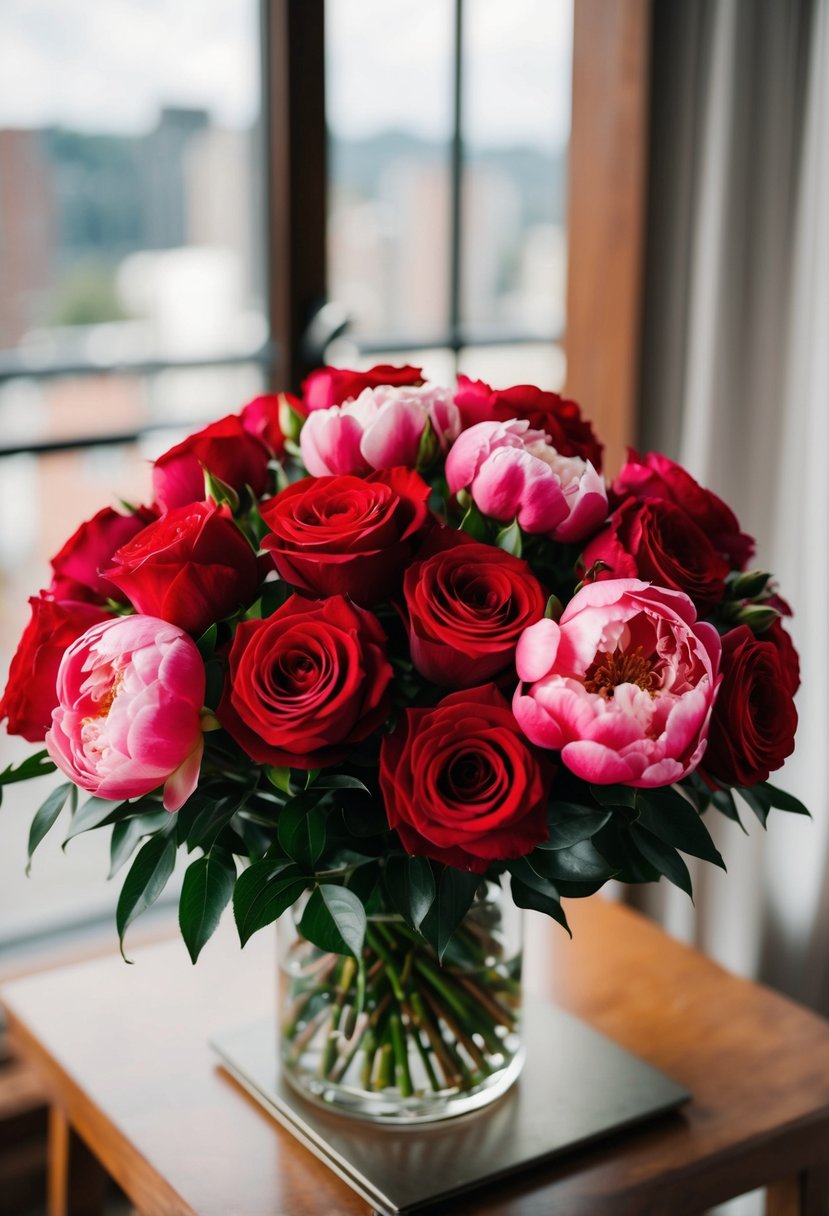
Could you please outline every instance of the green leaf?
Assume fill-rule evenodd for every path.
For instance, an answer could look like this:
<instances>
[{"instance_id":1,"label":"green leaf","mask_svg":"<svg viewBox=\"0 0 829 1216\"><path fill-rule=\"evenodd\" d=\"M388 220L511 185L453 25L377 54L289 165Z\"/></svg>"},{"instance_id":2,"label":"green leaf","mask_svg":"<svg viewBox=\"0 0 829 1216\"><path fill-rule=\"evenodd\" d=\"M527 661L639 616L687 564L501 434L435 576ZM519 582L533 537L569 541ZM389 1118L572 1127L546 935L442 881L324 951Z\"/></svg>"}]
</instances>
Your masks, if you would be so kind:
<instances>
[{"instance_id":1,"label":"green leaf","mask_svg":"<svg viewBox=\"0 0 829 1216\"><path fill-rule=\"evenodd\" d=\"M572 803L557 801L550 804L548 815L548 839L540 843L538 847L544 850L558 850L590 838L610 820L612 811L602 811Z\"/></svg>"},{"instance_id":2,"label":"green leaf","mask_svg":"<svg viewBox=\"0 0 829 1216\"><path fill-rule=\"evenodd\" d=\"M313 783L314 789L349 789L360 790L371 796L371 791L359 778L344 774L322 774Z\"/></svg>"},{"instance_id":3,"label":"green leaf","mask_svg":"<svg viewBox=\"0 0 829 1216\"><path fill-rule=\"evenodd\" d=\"M434 902L436 890L433 871L428 859L422 857L400 856L393 856L386 859L385 870L386 886L392 901L398 911L413 928L418 929Z\"/></svg>"},{"instance_id":4,"label":"green leaf","mask_svg":"<svg viewBox=\"0 0 829 1216\"><path fill-rule=\"evenodd\" d=\"M110 868L108 879L113 878L123 865L127 861L142 838L154 834L169 823L169 812L161 810L136 816L117 822L113 827L110 846Z\"/></svg>"},{"instance_id":5,"label":"green leaf","mask_svg":"<svg viewBox=\"0 0 829 1216\"><path fill-rule=\"evenodd\" d=\"M208 789L196 792L188 801L179 813L178 837L180 843L185 843L189 853L198 847L208 853L221 833L235 815L245 807L252 793L250 789L236 790L216 797Z\"/></svg>"},{"instance_id":6,"label":"green leaf","mask_svg":"<svg viewBox=\"0 0 829 1216\"><path fill-rule=\"evenodd\" d=\"M28 860L25 874L30 875L32 856L37 848L57 820L71 792L74 801L77 797L77 789L72 782L66 782L55 789L42 804L34 817L30 828L28 840Z\"/></svg>"},{"instance_id":7,"label":"green leaf","mask_svg":"<svg viewBox=\"0 0 829 1216\"><path fill-rule=\"evenodd\" d=\"M299 926L301 933L318 948L327 952L352 954L357 960L361 956L366 926L366 914L362 903L356 894L348 888L332 884L322 884L312 892L304 910Z\"/></svg>"},{"instance_id":8,"label":"green leaf","mask_svg":"<svg viewBox=\"0 0 829 1216\"><path fill-rule=\"evenodd\" d=\"M648 831L636 825L631 825L630 830L631 839L640 853L656 870L693 899L691 879L685 862L676 850L653 835Z\"/></svg>"},{"instance_id":9,"label":"green leaf","mask_svg":"<svg viewBox=\"0 0 829 1216\"><path fill-rule=\"evenodd\" d=\"M767 819L771 809L771 805L764 795L760 786L752 788L740 788L736 790L754 813L765 830L767 826Z\"/></svg>"},{"instance_id":10,"label":"green leaf","mask_svg":"<svg viewBox=\"0 0 829 1216\"><path fill-rule=\"evenodd\" d=\"M279 811L277 823L277 831L279 843L285 854L304 867L312 868L324 850L326 838L326 814L318 805L307 806L299 796Z\"/></svg>"},{"instance_id":11,"label":"green leaf","mask_svg":"<svg viewBox=\"0 0 829 1216\"><path fill-rule=\"evenodd\" d=\"M460 524L460 529L477 541L489 543L489 527L485 518L474 503L471 503Z\"/></svg>"},{"instance_id":12,"label":"green leaf","mask_svg":"<svg viewBox=\"0 0 829 1216\"><path fill-rule=\"evenodd\" d=\"M624 785L590 785L590 791L595 800L602 806L635 808L638 790Z\"/></svg>"},{"instance_id":13,"label":"green leaf","mask_svg":"<svg viewBox=\"0 0 829 1216\"><path fill-rule=\"evenodd\" d=\"M268 779L273 785L284 793L289 796L294 792L291 782L291 773L289 767L279 766L270 766L265 770Z\"/></svg>"},{"instance_id":14,"label":"green leaf","mask_svg":"<svg viewBox=\"0 0 829 1216\"><path fill-rule=\"evenodd\" d=\"M801 801L792 795L772 785L768 782L763 782L760 788L772 807L792 813L803 815L811 818L811 813Z\"/></svg>"},{"instance_id":15,"label":"green leaf","mask_svg":"<svg viewBox=\"0 0 829 1216\"><path fill-rule=\"evenodd\" d=\"M176 851L175 840L171 832L164 832L153 837L145 843L139 851L128 873L119 897L116 912L116 921L122 956L127 961L123 951L124 934L130 923L157 900L174 870Z\"/></svg>"},{"instance_id":16,"label":"green leaf","mask_svg":"<svg viewBox=\"0 0 829 1216\"><path fill-rule=\"evenodd\" d=\"M572 933L570 929L563 909L558 899L540 891L535 887L521 881L516 875L512 873L510 881L512 896L516 906L540 912L549 916L564 928L572 938Z\"/></svg>"},{"instance_id":17,"label":"green leaf","mask_svg":"<svg viewBox=\"0 0 829 1216\"><path fill-rule=\"evenodd\" d=\"M638 802L638 824L665 843L684 852L715 864L725 870L726 866L705 825L691 803L676 790L670 787L640 790Z\"/></svg>"},{"instance_id":18,"label":"green leaf","mask_svg":"<svg viewBox=\"0 0 829 1216\"><path fill-rule=\"evenodd\" d=\"M439 875L436 896L430 910L421 923L420 929L423 935L436 951L440 960L442 960L453 934L470 908L482 879L480 875L446 866Z\"/></svg>"},{"instance_id":19,"label":"green leaf","mask_svg":"<svg viewBox=\"0 0 829 1216\"><path fill-rule=\"evenodd\" d=\"M254 932L276 921L282 913L296 901L308 885L308 880L293 863L287 861L262 860L254 863L238 877L233 894L234 915L241 943L243 947Z\"/></svg>"},{"instance_id":20,"label":"green leaf","mask_svg":"<svg viewBox=\"0 0 829 1216\"><path fill-rule=\"evenodd\" d=\"M716 808L721 813L727 818L737 823L743 832L747 834L739 814L732 792L727 789L716 789L711 791L710 795L711 801Z\"/></svg>"},{"instance_id":21,"label":"green leaf","mask_svg":"<svg viewBox=\"0 0 829 1216\"><path fill-rule=\"evenodd\" d=\"M44 749L29 757L16 766L10 765L0 772L0 786L35 778L55 772L57 767L48 757L48 752Z\"/></svg>"},{"instance_id":22,"label":"green leaf","mask_svg":"<svg viewBox=\"0 0 829 1216\"><path fill-rule=\"evenodd\" d=\"M522 558L522 534L516 518L511 524L501 529L496 533L495 542L496 546L516 558Z\"/></svg>"},{"instance_id":23,"label":"green leaf","mask_svg":"<svg viewBox=\"0 0 829 1216\"><path fill-rule=\"evenodd\" d=\"M214 622L207 628L197 640L196 644L203 659L207 659L212 657L215 651L218 632L217 624Z\"/></svg>"},{"instance_id":24,"label":"green leaf","mask_svg":"<svg viewBox=\"0 0 829 1216\"><path fill-rule=\"evenodd\" d=\"M194 965L202 949L217 927L222 913L230 900L236 878L236 870L232 855L219 848L215 848L189 866L184 876L179 903L179 926L192 961Z\"/></svg>"},{"instance_id":25,"label":"green leaf","mask_svg":"<svg viewBox=\"0 0 829 1216\"><path fill-rule=\"evenodd\" d=\"M515 878L525 886L550 899L558 901L559 897L558 891L554 884L533 864L533 854L510 861L506 864L511 877Z\"/></svg>"},{"instance_id":26,"label":"green leaf","mask_svg":"<svg viewBox=\"0 0 829 1216\"><path fill-rule=\"evenodd\" d=\"M533 854L533 867L555 884L558 880L578 882L588 882L600 879L604 881L613 877L614 870L588 838L563 848L557 849L536 849Z\"/></svg>"},{"instance_id":27,"label":"green leaf","mask_svg":"<svg viewBox=\"0 0 829 1216\"><path fill-rule=\"evenodd\" d=\"M70 827L63 843L64 849L70 840L80 834L115 821L114 818L122 807L128 807L130 804L121 800L108 800L92 797L85 802L73 817Z\"/></svg>"}]
</instances>

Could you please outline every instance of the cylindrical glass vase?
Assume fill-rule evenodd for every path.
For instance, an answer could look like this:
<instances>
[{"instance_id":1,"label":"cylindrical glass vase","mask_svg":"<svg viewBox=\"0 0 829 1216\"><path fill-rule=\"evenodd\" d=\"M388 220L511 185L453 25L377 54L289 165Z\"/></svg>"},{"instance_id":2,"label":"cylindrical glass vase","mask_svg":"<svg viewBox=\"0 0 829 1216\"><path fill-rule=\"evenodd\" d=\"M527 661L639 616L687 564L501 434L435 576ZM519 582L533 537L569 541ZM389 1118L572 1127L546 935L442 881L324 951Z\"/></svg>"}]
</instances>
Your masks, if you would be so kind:
<instances>
[{"instance_id":1,"label":"cylindrical glass vase","mask_svg":"<svg viewBox=\"0 0 829 1216\"><path fill-rule=\"evenodd\" d=\"M304 1096L331 1109L373 1121L403 1124L437 1120L473 1111L505 1093L522 1067L521 1008L522 915L500 883L483 882L470 909L453 936L441 965L434 950L395 913L369 916L363 957L365 990L361 1000L359 970L355 958L323 952L300 935L294 918L285 915L280 923L280 1050L284 1077Z\"/></svg>"}]
</instances>

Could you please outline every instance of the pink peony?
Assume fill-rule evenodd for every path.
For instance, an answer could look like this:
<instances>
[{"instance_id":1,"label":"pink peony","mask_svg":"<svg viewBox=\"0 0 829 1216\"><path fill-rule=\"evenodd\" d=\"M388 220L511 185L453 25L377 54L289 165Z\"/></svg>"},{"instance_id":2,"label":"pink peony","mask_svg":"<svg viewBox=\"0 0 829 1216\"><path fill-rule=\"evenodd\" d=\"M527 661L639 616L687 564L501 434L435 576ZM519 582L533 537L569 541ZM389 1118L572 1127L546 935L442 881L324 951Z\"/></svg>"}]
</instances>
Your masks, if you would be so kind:
<instances>
[{"instance_id":1,"label":"pink peony","mask_svg":"<svg viewBox=\"0 0 829 1216\"><path fill-rule=\"evenodd\" d=\"M152 617L137 615L105 621L86 630L65 652L57 675L57 702L45 743L54 762L73 782L99 797L112 800L131 799L164 786L164 807L171 811L179 809L196 787L203 748L200 714L205 694L205 672L197 646L180 628Z\"/></svg>"},{"instance_id":2,"label":"pink peony","mask_svg":"<svg viewBox=\"0 0 829 1216\"><path fill-rule=\"evenodd\" d=\"M590 463L578 457L564 457L550 444L544 431L531 430L528 420L514 419L504 423L489 421L478 423L462 433L449 452L446 463L446 478L451 493L468 489L476 505L485 516L507 523L516 519L521 529L527 533L546 534L560 542L580 541L594 531L607 515L607 495L603 479Z\"/></svg>"},{"instance_id":3,"label":"pink peony","mask_svg":"<svg viewBox=\"0 0 829 1216\"><path fill-rule=\"evenodd\" d=\"M574 596L558 623L545 618L525 630L517 646L516 665L521 682L514 696L513 711L524 733L535 744L561 752L562 762L583 780L599 784L621 783L639 788L672 784L694 770L703 755L718 679L720 640L713 626L697 621L694 606L686 595L629 578L589 584Z\"/></svg>"},{"instance_id":4,"label":"pink peony","mask_svg":"<svg viewBox=\"0 0 829 1216\"><path fill-rule=\"evenodd\" d=\"M402 466L413 468L417 467L421 442L426 428L430 423L435 437L435 450L445 450L460 430L460 415L449 390L430 386L384 386L365 388L356 399L324 409L315 409L303 425L300 440L303 463L312 476L336 474L361 474L376 470Z\"/></svg>"}]
</instances>

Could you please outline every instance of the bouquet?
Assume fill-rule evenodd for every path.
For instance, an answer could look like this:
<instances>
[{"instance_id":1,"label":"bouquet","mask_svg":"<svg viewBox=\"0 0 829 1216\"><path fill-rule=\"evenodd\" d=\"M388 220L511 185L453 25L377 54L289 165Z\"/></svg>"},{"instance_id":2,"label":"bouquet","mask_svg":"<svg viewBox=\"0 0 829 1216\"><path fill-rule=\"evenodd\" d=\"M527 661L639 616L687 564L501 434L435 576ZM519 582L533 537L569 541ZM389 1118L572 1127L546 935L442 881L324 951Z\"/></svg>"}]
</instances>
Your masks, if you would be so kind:
<instances>
[{"instance_id":1,"label":"bouquet","mask_svg":"<svg viewBox=\"0 0 829 1216\"><path fill-rule=\"evenodd\" d=\"M805 814L802 804L767 781L794 748L799 659L783 624L790 611L767 573L751 567L754 545L727 505L664 455L631 453L611 485L602 476L602 447L575 402L528 385L499 390L461 376L452 389L425 383L418 368L378 366L364 373L324 368L305 381L302 396L265 395L177 444L153 463L151 504L98 511L55 554L51 586L35 597L0 706L10 732L46 747L0 775L3 784L59 770L67 778L42 804L31 825L30 855L68 807L68 837L102 827L111 831L111 877L130 862L117 907L118 935L162 893L181 847L192 853L180 890L180 928L194 963L231 900L241 943L293 906L298 922L284 1032L293 1061L315 1052L312 1072L327 1086L358 1075L374 1091L471 1090L503 1064L518 1023L518 976L509 951L493 930L492 891L507 883L513 904L545 913L567 928L564 900L593 894L610 878L631 884L666 878L691 894L686 854L724 865L705 823L709 807L737 821L741 800L765 823L771 807Z\"/></svg>"}]
</instances>

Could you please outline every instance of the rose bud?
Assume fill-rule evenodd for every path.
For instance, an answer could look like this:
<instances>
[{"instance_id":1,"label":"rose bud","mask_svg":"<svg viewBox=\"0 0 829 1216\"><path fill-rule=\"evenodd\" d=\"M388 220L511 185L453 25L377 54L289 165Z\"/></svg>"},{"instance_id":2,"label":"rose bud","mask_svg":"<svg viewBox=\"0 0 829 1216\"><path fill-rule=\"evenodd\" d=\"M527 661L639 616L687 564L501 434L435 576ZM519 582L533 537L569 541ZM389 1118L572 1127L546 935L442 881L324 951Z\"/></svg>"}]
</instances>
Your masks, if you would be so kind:
<instances>
[{"instance_id":1,"label":"rose bud","mask_svg":"<svg viewBox=\"0 0 829 1216\"><path fill-rule=\"evenodd\" d=\"M560 542L573 542L585 539L607 516L607 501L604 481L591 464L576 457L562 457L547 441L543 432L530 430L528 421L514 419L506 423L482 422L461 433L449 452L445 468L446 480L452 494L467 488L479 510L486 516L507 523L517 520L522 531L533 534L545 534Z\"/></svg>"},{"instance_id":2,"label":"rose bud","mask_svg":"<svg viewBox=\"0 0 829 1216\"><path fill-rule=\"evenodd\" d=\"M110 565L115 552L156 518L156 511L143 507L128 515L121 514L110 508L105 508L81 525L51 560L51 565L55 575L53 589L56 598L76 598L70 593L77 588L83 588L83 599L89 591L100 601L119 598L119 590L100 573Z\"/></svg>"},{"instance_id":3,"label":"rose bud","mask_svg":"<svg viewBox=\"0 0 829 1216\"><path fill-rule=\"evenodd\" d=\"M521 681L513 700L514 715L527 737L537 745L560 752L563 763L581 779L598 784L619 783L636 787L663 786L678 781L697 767L703 754L716 689L720 642L715 628L697 620L692 602L684 595L635 580L622 579L585 585L571 600L558 623L545 619L526 630L517 647L516 666Z\"/></svg>"},{"instance_id":4,"label":"rose bud","mask_svg":"<svg viewBox=\"0 0 829 1216\"><path fill-rule=\"evenodd\" d=\"M272 553L276 568L283 579L298 588L319 595L345 594L362 606L369 607L399 591L404 571L425 531L436 523L427 506L429 487L414 471L398 468L375 473L363 478L350 476L306 478L287 487L261 507L262 518L273 534L263 537L262 547Z\"/></svg>"},{"instance_id":5,"label":"rose bud","mask_svg":"<svg viewBox=\"0 0 829 1216\"><path fill-rule=\"evenodd\" d=\"M393 673L386 656L386 637L376 617L339 596L317 602L295 595L267 619L241 622L236 631L229 657L228 674L216 718L251 758L260 763L309 769L336 763L347 757L350 747L380 727L388 714L388 689Z\"/></svg>"},{"instance_id":6,"label":"rose bud","mask_svg":"<svg viewBox=\"0 0 829 1216\"><path fill-rule=\"evenodd\" d=\"M61 660L68 646L92 625L111 618L111 614L97 604L64 600L59 602L42 593L30 599L31 616L12 659L6 688L0 703L0 721L8 718L8 733L26 738L31 742L42 742L51 723L52 713L57 704L56 680Z\"/></svg>"},{"instance_id":7,"label":"rose bud","mask_svg":"<svg viewBox=\"0 0 829 1216\"><path fill-rule=\"evenodd\" d=\"M308 411L330 408L356 398L366 388L372 388L384 385L393 386L420 385L424 383L421 369L410 366L377 365L364 372L328 367L322 368L313 372L302 384L304 403Z\"/></svg>"},{"instance_id":8,"label":"rose bud","mask_svg":"<svg viewBox=\"0 0 829 1216\"><path fill-rule=\"evenodd\" d=\"M406 709L393 733L382 740L379 778L390 826L396 830L406 852L483 874L490 862L522 857L547 837L546 813L553 768L523 737L504 697L493 684L447 695L434 709Z\"/></svg>"},{"instance_id":9,"label":"rose bud","mask_svg":"<svg viewBox=\"0 0 829 1216\"><path fill-rule=\"evenodd\" d=\"M45 744L56 765L75 783L99 798L118 800L135 798L164 786L163 805L168 811L178 810L197 785L203 745L200 715L205 693L205 670L196 645L183 631L166 622L148 616L128 616L96 624L73 642L62 658L57 679L57 703Z\"/></svg>"},{"instance_id":10,"label":"rose bud","mask_svg":"<svg viewBox=\"0 0 829 1216\"><path fill-rule=\"evenodd\" d=\"M115 553L113 566L105 574L128 598L137 611L166 620L197 636L211 624L249 604L255 595L259 580L256 556L227 509L211 503L197 503L169 511Z\"/></svg>"},{"instance_id":11,"label":"rose bud","mask_svg":"<svg viewBox=\"0 0 829 1216\"><path fill-rule=\"evenodd\" d=\"M269 461L272 455L265 443L248 431L239 415L229 415L190 436L158 458L153 465L153 488L156 500L163 510L203 501L205 497L204 478L205 470L240 494L248 485L256 496L261 496L270 484Z\"/></svg>"},{"instance_id":12,"label":"rose bud","mask_svg":"<svg viewBox=\"0 0 829 1216\"><path fill-rule=\"evenodd\" d=\"M263 443L273 457L280 457L284 454L285 438L288 433L283 425L283 417L290 419L292 413L297 416L304 412L301 400L289 394L263 394L254 398L244 406L240 412L240 419L245 430ZM294 439L298 436L291 433L290 438Z\"/></svg>"},{"instance_id":13,"label":"rose bud","mask_svg":"<svg viewBox=\"0 0 829 1216\"><path fill-rule=\"evenodd\" d=\"M465 688L486 682L512 665L517 642L524 629L544 615L547 597L527 563L495 547L473 541L460 532L442 528L433 532L404 576L404 590L412 662L420 675L442 687Z\"/></svg>"}]
</instances>

